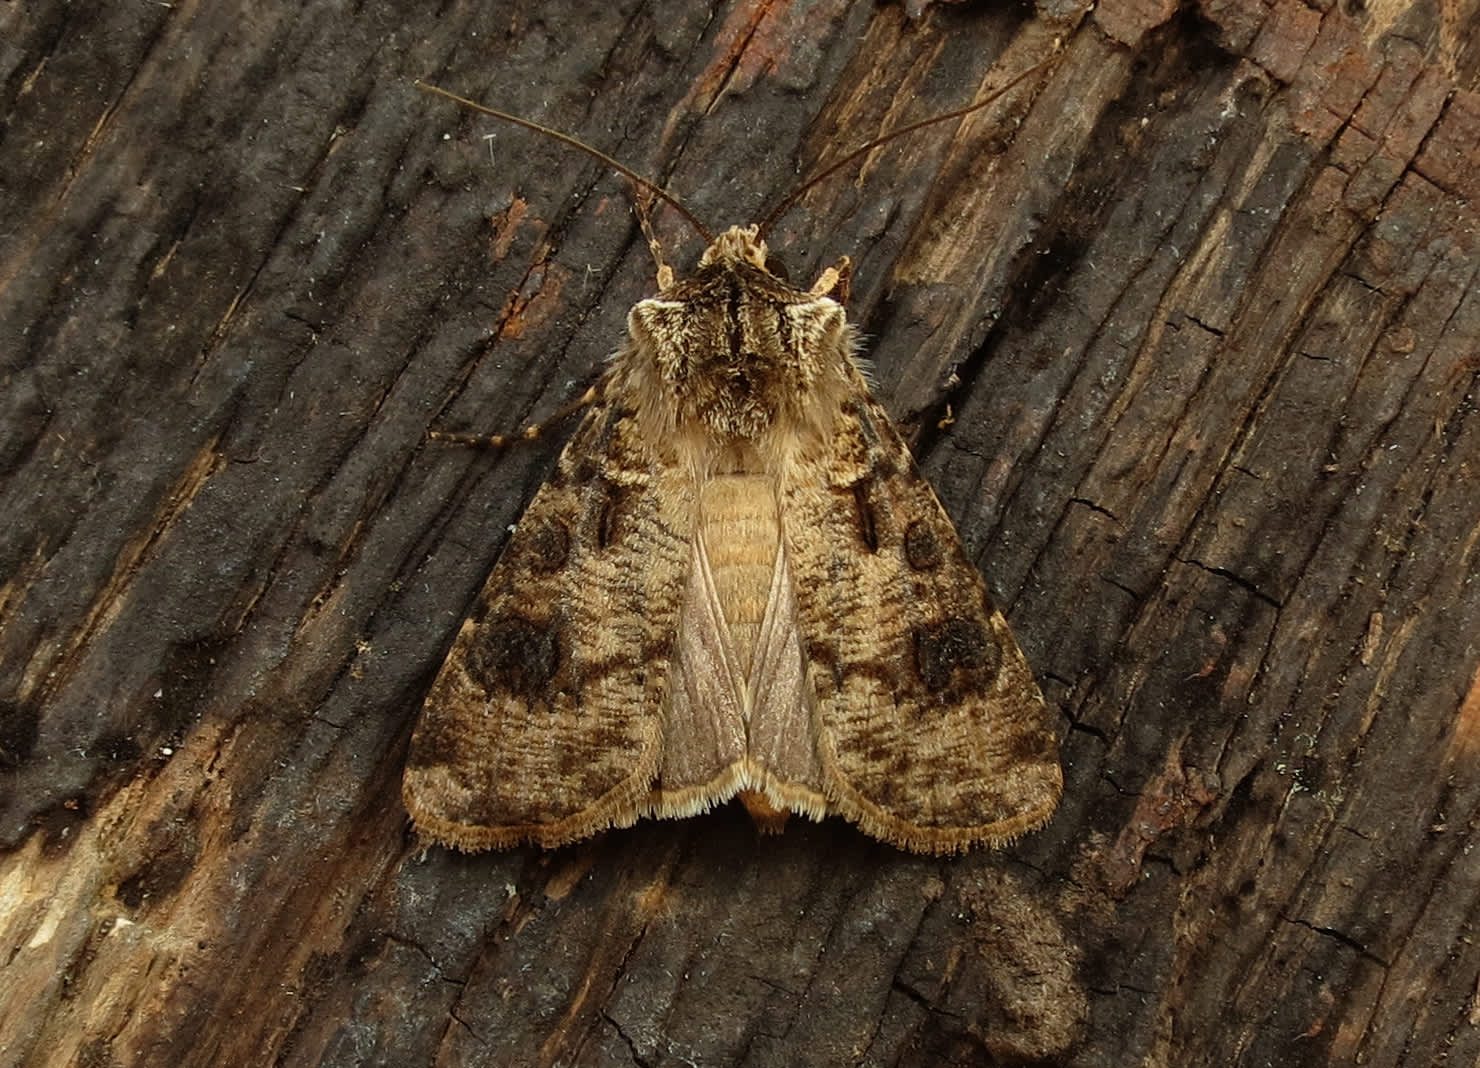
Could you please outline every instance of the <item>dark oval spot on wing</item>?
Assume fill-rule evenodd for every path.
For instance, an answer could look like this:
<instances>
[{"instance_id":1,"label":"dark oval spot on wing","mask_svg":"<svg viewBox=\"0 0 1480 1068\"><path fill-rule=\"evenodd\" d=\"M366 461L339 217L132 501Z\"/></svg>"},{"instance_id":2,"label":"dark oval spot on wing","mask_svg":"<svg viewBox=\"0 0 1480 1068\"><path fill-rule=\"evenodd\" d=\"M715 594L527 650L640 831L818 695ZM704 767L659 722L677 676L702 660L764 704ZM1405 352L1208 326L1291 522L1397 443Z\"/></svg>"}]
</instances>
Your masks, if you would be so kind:
<instances>
[{"instance_id":1,"label":"dark oval spot on wing","mask_svg":"<svg viewBox=\"0 0 1480 1068\"><path fill-rule=\"evenodd\" d=\"M469 645L466 662L469 675L489 693L498 692L530 698L540 696L559 669L561 659L557 628L554 624L540 624L516 616L488 621L478 633L478 639Z\"/></svg>"},{"instance_id":2,"label":"dark oval spot on wing","mask_svg":"<svg viewBox=\"0 0 1480 1068\"><path fill-rule=\"evenodd\" d=\"M999 661L998 649L979 620L957 617L935 625L918 628L914 634L916 666L920 676L928 690L938 693L969 680L973 689L983 688L996 674Z\"/></svg>"},{"instance_id":3,"label":"dark oval spot on wing","mask_svg":"<svg viewBox=\"0 0 1480 1068\"><path fill-rule=\"evenodd\" d=\"M912 569L919 571L929 571L939 567L943 559L942 547L932 524L926 521L917 519L911 522L905 531L904 544L905 558Z\"/></svg>"},{"instance_id":4,"label":"dark oval spot on wing","mask_svg":"<svg viewBox=\"0 0 1480 1068\"><path fill-rule=\"evenodd\" d=\"M564 523L554 518L523 522L515 535L519 552L523 561L535 572L548 574L560 570L569 561L570 547L570 534Z\"/></svg>"}]
</instances>

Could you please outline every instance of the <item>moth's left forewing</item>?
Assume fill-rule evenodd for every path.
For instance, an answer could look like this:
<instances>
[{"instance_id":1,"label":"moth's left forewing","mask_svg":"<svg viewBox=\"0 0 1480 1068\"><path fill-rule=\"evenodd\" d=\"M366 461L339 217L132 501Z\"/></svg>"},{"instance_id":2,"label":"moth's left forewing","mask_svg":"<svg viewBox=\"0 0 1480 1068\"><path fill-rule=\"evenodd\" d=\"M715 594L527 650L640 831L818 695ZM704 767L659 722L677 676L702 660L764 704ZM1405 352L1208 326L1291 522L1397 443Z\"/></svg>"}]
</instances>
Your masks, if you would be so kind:
<instances>
[{"instance_id":1,"label":"moth's left forewing","mask_svg":"<svg viewBox=\"0 0 1480 1068\"><path fill-rule=\"evenodd\" d=\"M922 477L898 432L849 362L855 388L836 409L826 452L806 455L791 469L783 494L783 534L794 580L799 625L816 702L817 742L829 804L871 834L913 851L943 853L1006 842L1045 823L1060 797L1062 780L1053 725L1031 671L929 484Z\"/></svg>"},{"instance_id":2,"label":"moth's left forewing","mask_svg":"<svg viewBox=\"0 0 1480 1068\"><path fill-rule=\"evenodd\" d=\"M691 534L694 495L684 473L656 462L627 408L602 402L591 409L562 455L556 472L532 501L461 630L427 697L412 743L403 782L403 797L419 831L432 840L465 850L505 848L528 840L549 848L637 819L662 756L661 702Z\"/></svg>"}]
</instances>

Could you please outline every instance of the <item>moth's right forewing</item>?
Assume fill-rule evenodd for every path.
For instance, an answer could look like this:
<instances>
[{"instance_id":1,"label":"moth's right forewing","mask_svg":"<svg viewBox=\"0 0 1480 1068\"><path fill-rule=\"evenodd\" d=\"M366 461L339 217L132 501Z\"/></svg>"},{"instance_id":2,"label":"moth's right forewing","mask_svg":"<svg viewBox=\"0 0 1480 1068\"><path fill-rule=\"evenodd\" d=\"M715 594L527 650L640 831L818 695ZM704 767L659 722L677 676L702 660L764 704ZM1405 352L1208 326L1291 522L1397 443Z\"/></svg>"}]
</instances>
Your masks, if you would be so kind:
<instances>
[{"instance_id":1,"label":"moth's right forewing","mask_svg":"<svg viewBox=\"0 0 1480 1068\"><path fill-rule=\"evenodd\" d=\"M1062 780L1053 725L1030 669L948 519L887 415L865 392L860 378L857 396L840 411L830 454L798 469L785 493L785 535L794 570L799 619L817 703L817 735L829 804L871 834L914 852L948 853L979 845L1001 845L1047 821L1060 796Z\"/></svg>"},{"instance_id":2,"label":"moth's right forewing","mask_svg":"<svg viewBox=\"0 0 1480 1068\"><path fill-rule=\"evenodd\" d=\"M405 802L419 831L437 842L467 850L508 847L527 840L550 847L635 821L658 769L662 745L661 703L693 528L693 489L677 470L654 464L629 413L603 403L591 409L562 455L557 470L528 507L433 685L414 735L403 784Z\"/></svg>"}]
</instances>

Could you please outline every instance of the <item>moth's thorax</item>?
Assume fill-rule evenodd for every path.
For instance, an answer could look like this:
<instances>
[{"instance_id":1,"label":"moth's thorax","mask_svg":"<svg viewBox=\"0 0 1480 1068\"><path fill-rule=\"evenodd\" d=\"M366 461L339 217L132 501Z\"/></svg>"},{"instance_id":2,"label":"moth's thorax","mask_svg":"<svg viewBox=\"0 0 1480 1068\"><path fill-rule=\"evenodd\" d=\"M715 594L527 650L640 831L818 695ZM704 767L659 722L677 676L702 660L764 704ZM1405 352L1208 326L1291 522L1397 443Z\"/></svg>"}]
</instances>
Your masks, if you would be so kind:
<instances>
[{"instance_id":1,"label":"moth's thorax","mask_svg":"<svg viewBox=\"0 0 1480 1068\"><path fill-rule=\"evenodd\" d=\"M850 360L851 337L841 305L834 300L793 287L766 269L766 249L751 227L726 230L706 251L693 275L670 286L657 297L637 303L628 320L633 341L619 356L615 370L639 401L639 418L651 440L685 449L723 449L740 442L767 454L785 454L826 434L857 373Z\"/></svg>"}]
</instances>

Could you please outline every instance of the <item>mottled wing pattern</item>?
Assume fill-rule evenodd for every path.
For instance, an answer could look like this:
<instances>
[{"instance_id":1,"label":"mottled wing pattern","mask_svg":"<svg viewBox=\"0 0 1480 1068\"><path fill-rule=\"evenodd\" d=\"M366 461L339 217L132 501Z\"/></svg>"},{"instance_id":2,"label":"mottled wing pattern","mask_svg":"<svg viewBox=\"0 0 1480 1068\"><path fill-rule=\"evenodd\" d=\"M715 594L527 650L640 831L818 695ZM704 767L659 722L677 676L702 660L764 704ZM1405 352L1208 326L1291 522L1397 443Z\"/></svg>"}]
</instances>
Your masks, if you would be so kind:
<instances>
[{"instance_id":1,"label":"mottled wing pattern","mask_svg":"<svg viewBox=\"0 0 1480 1068\"><path fill-rule=\"evenodd\" d=\"M660 765L662 745L662 698L691 548L695 500L692 483L670 465L655 463L629 412L602 403L590 410L560 458L557 472L533 498L429 693L412 744L403 786L405 801L418 829L432 839L462 849L503 848L526 840L550 847L635 821Z\"/></svg>"},{"instance_id":2,"label":"mottled wing pattern","mask_svg":"<svg viewBox=\"0 0 1480 1068\"><path fill-rule=\"evenodd\" d=\"M784 540L791 560L800 627L817 704L817 742L829 805L873 835L914 851L946 853L979 844L1000 845L1046 822L1062 792L1055 733L1030 669L938 501L884 410L868 396L860 377L857 395L840 408L831 454L798 463L784 491Z\"/></svg>"}]
</instances>

